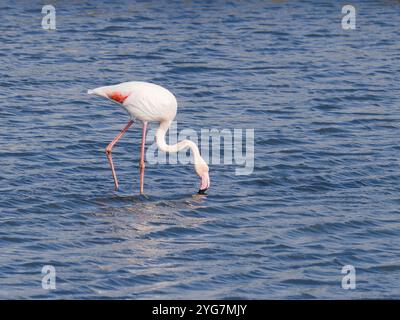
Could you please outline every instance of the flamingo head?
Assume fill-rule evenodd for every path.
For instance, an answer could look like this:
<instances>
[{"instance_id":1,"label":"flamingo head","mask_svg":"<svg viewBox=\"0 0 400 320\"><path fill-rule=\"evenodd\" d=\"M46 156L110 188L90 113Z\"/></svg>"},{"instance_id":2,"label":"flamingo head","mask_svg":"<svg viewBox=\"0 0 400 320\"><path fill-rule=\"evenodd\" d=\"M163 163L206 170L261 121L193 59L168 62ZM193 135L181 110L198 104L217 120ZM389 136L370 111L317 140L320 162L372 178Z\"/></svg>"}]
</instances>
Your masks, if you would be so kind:
<instances>
[{"instance_id":1,"label":"flamingo head","mask_svg":"<svg viewBox=\"0 0 400 320\"><path fill-rule=\"evenodd\" d=\"M199 191L198 193L201 194L205 194L206 190L208 189L210 185L209 170L208 166L205 162L204 160L199 164L195 165L195 169L197 174L200 178L201 181Z\"/></svg>"}]
</instances>

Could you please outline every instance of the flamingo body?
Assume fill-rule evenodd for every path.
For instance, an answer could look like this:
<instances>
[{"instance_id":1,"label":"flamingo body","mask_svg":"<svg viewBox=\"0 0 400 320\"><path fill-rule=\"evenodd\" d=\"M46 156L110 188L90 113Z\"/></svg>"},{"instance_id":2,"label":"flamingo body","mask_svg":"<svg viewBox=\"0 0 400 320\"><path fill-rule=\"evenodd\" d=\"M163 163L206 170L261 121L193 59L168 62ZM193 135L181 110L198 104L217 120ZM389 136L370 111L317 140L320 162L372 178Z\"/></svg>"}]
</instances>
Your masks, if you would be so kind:
<instances>
[{"instance_id":1,"label":"flamingo body","mask_svg":"<svg viewBox=\"0 0 400 320\"><path fill-rule=\"evenodd\" d=\"M175 96L168 90L156 84L144 82L135 81L133 82L127 82L115 85L101 87L88 91L89 94L96 94L107 98L122 105L133 119L138 119L144 122L156 121L159 122L169 120L171 121L175 118L177 110L177 102Z\"/></svg>"}]
</instances>

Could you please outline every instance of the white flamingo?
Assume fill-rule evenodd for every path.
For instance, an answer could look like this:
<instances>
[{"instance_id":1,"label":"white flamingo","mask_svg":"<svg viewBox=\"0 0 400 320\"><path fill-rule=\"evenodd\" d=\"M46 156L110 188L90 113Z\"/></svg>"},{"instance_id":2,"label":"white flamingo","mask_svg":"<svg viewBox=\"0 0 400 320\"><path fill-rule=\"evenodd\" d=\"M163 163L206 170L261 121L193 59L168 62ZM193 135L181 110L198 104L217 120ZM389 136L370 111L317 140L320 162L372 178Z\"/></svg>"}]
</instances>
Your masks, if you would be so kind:
<instances>
[{"instance_id":1,"label":"white flamingo","mask_svg":"<svg viewBox=\"0 0 400 320\"><path fill-rule=\"evenodd\" d=\"M115 85L100 87L92 90L88 90L88 94L104 97L119 104L127 111L130 116L129 122L107 147L106 152L107 158L110 164L116 189L118 189L118 183L112 158L111 153L113 147L121 138L131 126L136 119L142 121L143 125L142 131L141 156L139 164L140 172L140 193L143 194L144 176L144 152L147 123L151 121L155 121L160 123L159 127L156 132L156 142L159 149L164 152L177 152L186 148L190 148L194 158L194 167L197 174L201 180L199 193L203 195L210 185L210 181L208 173L209 169L207 164L201 156L198 148L196 144L189 140L184 140L172 145L168 145L165 140L165 135L177 112L177 102L175 96L168 90L158 85L145 82L125 82Z\"/></svg>"}]
</instances>

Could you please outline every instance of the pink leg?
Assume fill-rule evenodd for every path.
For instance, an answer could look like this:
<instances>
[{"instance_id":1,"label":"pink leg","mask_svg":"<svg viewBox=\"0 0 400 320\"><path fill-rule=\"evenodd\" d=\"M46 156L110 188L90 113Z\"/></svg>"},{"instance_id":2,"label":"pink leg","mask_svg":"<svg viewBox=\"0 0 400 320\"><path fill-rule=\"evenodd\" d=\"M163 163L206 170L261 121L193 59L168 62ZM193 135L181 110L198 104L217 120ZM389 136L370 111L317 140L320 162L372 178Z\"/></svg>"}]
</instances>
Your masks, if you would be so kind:
<instances>
[{"instance_id":1,"label":"pink leg","mask_svg":"<svg viewBox=\"0 0 400 320\"><path fill-rule=\"evenodd\" d=\"M141 153L140 164L139 162L140 174L140 194L143 194L144 186L144 171L145 165L144 160L145 146L146 132L147 126L147 122L145 122L143 123L142 134Z\"/></svg>"},{"instance_id":2,"label":"pink leg","mask_svg":"<svg viewBox=\"0 0 400 320\"><path fill-rule=\"evenodd\" d=\"M130 120L128 123L122 130L107 147L105 151L111 168L116 190L118 189L118 182L115 171L114 165L112 159L111 152L114 145L119 141L129 128L134 122L133 120Z\"/></svg>"}]
</instances>

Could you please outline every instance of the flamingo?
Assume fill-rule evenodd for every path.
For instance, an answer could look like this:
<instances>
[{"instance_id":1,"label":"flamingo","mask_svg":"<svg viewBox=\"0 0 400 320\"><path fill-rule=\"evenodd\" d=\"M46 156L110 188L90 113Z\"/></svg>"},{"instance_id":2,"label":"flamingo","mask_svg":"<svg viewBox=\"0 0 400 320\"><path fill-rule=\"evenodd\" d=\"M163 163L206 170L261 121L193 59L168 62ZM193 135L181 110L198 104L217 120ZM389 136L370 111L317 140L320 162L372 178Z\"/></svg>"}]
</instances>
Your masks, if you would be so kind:
<instances>
[{"instance_id":1,"label":"flamingo","mask_svg":"<svg viewBox=\"0 0 400 320\"><path fill-rule=\"evenodd\" d=\"M156 84L145 82L134 81L132 82L126 82L114 85L99 87L92 90L88 90L87 94L100 96L117 103L125 109L131 118L126 125L121 131L108 145L105 150L108 161L110 165L116 191L119 186L111 153L114 146L128 130L137 119L142 122L142 135L140 159L139 163L140 177L140 194L144 194L144 172L145 166L144 157L146 132L148 122L155 121L160 123L155 137L158 148L162 151L173 153L190 147L194 161L194 168L201 181L200 182L199 194L204 194L210 185L209 168L206 162L201 156L197 146L192 140L183 140L173 145L168 145L165 140L165 136L168 129L176 115L177 109L177 101L174 95L168 90Z\"/></svg>"}]
</instances>

